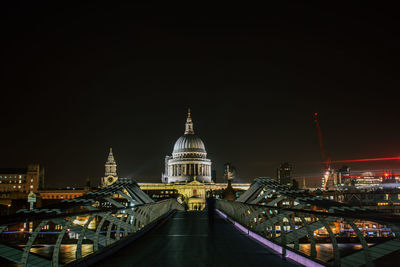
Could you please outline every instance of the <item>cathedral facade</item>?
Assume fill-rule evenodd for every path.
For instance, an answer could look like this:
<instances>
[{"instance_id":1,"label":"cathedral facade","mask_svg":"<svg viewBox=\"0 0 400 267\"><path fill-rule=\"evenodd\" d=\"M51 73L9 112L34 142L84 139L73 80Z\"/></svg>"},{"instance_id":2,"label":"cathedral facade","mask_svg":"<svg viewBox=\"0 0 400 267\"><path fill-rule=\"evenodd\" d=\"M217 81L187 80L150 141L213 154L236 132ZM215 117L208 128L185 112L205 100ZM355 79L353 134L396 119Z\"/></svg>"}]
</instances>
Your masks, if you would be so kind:
<instances>
[{"instance_id":1,"label":"cathedral facade","mask_svg":"<svg viewBox=\"0 0 400 267\"><path fill-rule=\"evenodd\" d=\"M212 163L210 159L207 159L207 153L203 142L194 132L193 122L191 116L190 110L189 109L186 122L184 134L175 142L174 148L171 156L166 156L165 161L165 169L161 179L163 183L176 183L197 181L205 183L211 183L211 167Z\"/></svg>"}]
</instances>

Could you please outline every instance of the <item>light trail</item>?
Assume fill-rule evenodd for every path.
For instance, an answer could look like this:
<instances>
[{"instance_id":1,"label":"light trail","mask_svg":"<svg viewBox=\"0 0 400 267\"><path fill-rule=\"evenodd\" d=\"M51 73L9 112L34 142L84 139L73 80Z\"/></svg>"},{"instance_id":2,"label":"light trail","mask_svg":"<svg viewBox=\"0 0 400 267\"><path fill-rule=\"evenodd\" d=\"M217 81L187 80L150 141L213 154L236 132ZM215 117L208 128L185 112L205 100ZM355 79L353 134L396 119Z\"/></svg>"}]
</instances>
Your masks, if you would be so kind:
<instances>
[{"instance_id":1,"label":"light trail","mask_svg":"<svg viewBox=\"0 0 400 267\"><path fill-rule=\"evenodd\" d=\"M331 163L344 163L359 162L363 162L380 161L385 161L396 160L400 160L400 156L396 156L398 157L393 157L377 158L361 159L347 160L343 160L331 161Z\"/></svg>"}]
</instances>

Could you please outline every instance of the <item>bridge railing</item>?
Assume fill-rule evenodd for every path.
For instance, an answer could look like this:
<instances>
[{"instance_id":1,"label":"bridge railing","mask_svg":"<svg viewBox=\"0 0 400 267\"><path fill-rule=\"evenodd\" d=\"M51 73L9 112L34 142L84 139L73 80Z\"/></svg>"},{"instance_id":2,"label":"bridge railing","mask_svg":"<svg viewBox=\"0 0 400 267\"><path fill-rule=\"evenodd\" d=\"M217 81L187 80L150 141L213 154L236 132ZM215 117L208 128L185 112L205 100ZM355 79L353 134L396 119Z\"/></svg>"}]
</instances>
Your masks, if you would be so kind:
<instances>
[{"instance_id":1,"label":"bridge railing","mask_svg":"<svg viewBox=\"0 0 400 267\"><path fill-rule=\"evenodd\" d=\"M21 266L58 266L67 263L60 260L60 250L62 244L76 245L75 257L69 258L68 263L81 262L83 258L99 254L113 246L134 237L136 233L151 225L174 210L183 210L182 206L174 199L169 199L157 202L151 201L135 184L123 183L118 183L114 185L75 199L67 199L57 204L40 209L28 210L21 210L15 214L0 218L0 257L4 258ZM51 258L34 253L34 245L39 243L53 246ZM82 243L88 244L92 247L90 254L82 250ZM120 198L112 199L117 194Z\"/></svg>"},{"instance_id":2,"label":"bridge railing","mask_svg":"<svg viewBox=\"0 0 400 267\"><path fill-rule=\"evenodd\" d=\"M372 266L377 259L396 251L400 251L400 221L398 216L353 211L351 212L339 208L328 211L318 211L296 208L286 208L221 200L217 200L216 205L217 210L221 211L234 221L238 223L241 228L245 227L249 232L269 242L271 247L284 256L290 258L304 257L317 265L338 266ZM317 243L321 240L329 241L332 247L332 251L330 259L318 257ZM358 239L361 249L345 255L339 247L339 243L345 240L354 242L354 239ZM361 226L366 224L381 228L380 234L385 235L374 239L374 244L369 243L369 238L365 235L366 229ZM303 244L308 244L307 252L301 248ZM322 239L320 235L327 236Z\"/></svg>"}]
</instances>

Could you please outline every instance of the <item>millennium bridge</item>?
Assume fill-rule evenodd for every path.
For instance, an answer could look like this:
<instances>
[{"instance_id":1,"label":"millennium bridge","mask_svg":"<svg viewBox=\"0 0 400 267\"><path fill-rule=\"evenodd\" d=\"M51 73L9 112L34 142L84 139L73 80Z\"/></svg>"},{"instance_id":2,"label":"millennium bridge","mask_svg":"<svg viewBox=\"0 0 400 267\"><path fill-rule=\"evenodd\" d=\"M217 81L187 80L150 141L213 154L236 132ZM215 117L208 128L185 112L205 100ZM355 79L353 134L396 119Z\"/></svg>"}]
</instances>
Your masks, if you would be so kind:
<instances>
[{"instance_id":1,"label":"millennium bridge","mask_svg":"<svg viewBox=\"0 0 400 267\"><path fill-rule=\"evenodd\" d=\"M14 214L0 217L0 263L6 266L83 266L97 265L104 266L245 266L265 265L280 266L375 266L395 263L400 254L400 220L399 216L377 212L363 207L354 207L318 196L313 195L304 190L293 190L285 186L277 184L272 178L256 178L248 190L235 201L215 199L215 212L206 212L200 211L186 212L181 204L175 199L171 199L155 202L141 190L135 183L117 182L110 186L74 199L64 199L58 204L39 209L21 210ZM360 226L364 222L385 230L383 236L368 237L368 230ZM51 253L43 255L34 247L40 244L51 245ZM62 246L72 246L67 258L60 258ZM355 249L348 251L341 246L346 242L355 243ZM46 227L50 224L57 225L57 231L49 233ZM327 247L326 253L321 253L322 247ZM21 231L27 227L30 231Z\"/></svg>"}]
</instances>

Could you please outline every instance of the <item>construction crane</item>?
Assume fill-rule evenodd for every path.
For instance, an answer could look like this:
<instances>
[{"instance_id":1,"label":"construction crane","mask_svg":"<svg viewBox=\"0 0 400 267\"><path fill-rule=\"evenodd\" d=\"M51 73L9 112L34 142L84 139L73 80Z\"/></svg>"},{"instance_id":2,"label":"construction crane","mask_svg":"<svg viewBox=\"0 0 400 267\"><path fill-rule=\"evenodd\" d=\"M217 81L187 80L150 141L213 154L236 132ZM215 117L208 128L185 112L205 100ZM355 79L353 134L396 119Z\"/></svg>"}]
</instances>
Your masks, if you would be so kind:
<instances>
[{"instance_id":1,"label":"construction crane","mask_svg":"<svg viewBox=\"0 0 400 267\"><path fill-rule=\"evenodd\" d=\"M324 173L322 179L322 188L325 189L326 189L328 181L331 176L331 170L330 168L331 160L330 156L326 156L323 140L322 135L321 128L318 119L318 114L316 111L314 114L314 119L316 126L318 134L320 148L322 161L324 164Z\"/></svg>"}]
</instances>

